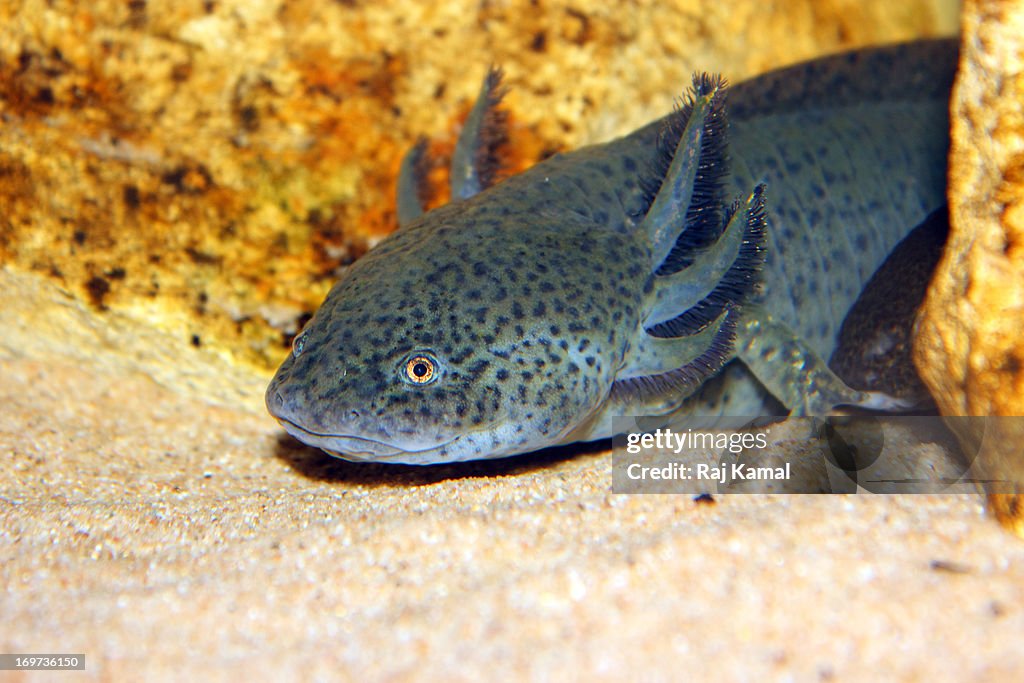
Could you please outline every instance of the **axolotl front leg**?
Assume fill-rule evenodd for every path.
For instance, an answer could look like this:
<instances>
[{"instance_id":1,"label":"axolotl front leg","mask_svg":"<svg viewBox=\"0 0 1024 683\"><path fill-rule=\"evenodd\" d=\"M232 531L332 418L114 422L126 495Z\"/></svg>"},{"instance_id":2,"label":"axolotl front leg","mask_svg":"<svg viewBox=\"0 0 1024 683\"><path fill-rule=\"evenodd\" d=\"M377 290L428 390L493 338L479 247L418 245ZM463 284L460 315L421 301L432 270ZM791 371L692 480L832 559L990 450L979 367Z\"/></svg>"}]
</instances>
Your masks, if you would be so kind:
<instances>
[{"instance_id":1,"label":"axolotl front leg","mask_svg":"<svg viewBox=\"0 0 1024 683\"><path fill-rule=\"evenodd\" d=\"M912 407L912 402L904 401L880 392L856 390L850 387L832 371L821 357L789 327L772 316L764 307L748 304L743 310L736 332L736 355L765 388L787 408L792 416L824 416L833 413L842 406L854 406L876 410L895 411Z\"/></svg>"}]
</instances>

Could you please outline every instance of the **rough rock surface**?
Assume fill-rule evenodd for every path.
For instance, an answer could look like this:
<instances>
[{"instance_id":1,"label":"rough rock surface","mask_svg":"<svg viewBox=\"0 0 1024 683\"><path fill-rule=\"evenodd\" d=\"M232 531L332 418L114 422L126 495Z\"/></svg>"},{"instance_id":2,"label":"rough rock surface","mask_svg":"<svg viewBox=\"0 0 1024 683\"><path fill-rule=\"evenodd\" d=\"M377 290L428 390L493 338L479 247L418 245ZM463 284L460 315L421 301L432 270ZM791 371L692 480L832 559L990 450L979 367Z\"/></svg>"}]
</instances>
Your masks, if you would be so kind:
<instances>
[{"instance_id":1,"label":"rough rock surface","mask_svg":"<svg viewBox=\"0 0 1024 683\"><path fill-rule=\"evenodd\" d=\"M917 365L945 415L1024 416L1024 226L1024 4L1012 1L970 0L964 6L961 66L953 97L953 121L950 166L950 236L947 250L926 300L915 348ZM961 434L970 449L980 448L980 456L993 478L1012 480L1024 493L1024 417L991 421L983 438L976 433ZM990 503L1002 521L1024 537L1024 496L993 496Z\"/></svg>"}]
</instances>

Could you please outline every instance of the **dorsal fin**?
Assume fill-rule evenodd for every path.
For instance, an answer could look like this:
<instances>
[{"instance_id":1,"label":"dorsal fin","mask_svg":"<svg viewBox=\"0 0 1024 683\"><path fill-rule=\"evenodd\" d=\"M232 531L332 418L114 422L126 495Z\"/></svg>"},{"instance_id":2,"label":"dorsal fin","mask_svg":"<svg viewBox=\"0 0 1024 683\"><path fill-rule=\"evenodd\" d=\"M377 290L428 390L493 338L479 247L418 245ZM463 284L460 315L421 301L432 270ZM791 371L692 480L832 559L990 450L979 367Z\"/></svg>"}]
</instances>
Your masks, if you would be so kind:
<instances>
[{"instance_id":1,"label":"dorsal fin","mask_svg":"<svg viewBox=\"0 0 1024 683\"><path fill-rule=\"evenodd\" d=\"M500 68L492 66L487 73L476 101L464 125L456 145L451 164L450 183L452 201L469 198L493 184L500 166L497 150L508 140L507 113L498 107L505 93L501 85L503 74Z\"/></svg>"}]
</instances>

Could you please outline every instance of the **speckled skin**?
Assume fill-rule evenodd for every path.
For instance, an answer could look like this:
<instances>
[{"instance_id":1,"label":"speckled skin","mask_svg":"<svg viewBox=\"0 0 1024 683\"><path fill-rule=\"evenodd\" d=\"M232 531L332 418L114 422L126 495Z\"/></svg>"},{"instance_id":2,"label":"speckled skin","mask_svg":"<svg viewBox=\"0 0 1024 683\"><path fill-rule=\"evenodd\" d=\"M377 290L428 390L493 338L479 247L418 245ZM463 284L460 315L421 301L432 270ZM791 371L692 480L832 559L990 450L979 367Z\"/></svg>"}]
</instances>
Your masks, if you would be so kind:
<instances>
[{"instance_id":1,"label":"speckled skin","mask_svg":"<svg viewBox=\"0 0 1024 683\"><path fill-rule=\"evenodd\" d=\"M772 403L748 365L736 360L687 399L696 387L672 395L613 391L626 358L639 346L654 280L650 236L637 228L651 204L642 177L657 165L658 134L667 125L663 119L619 140L551 158L476 195L429 212L391 235L351 267L334 287L267 389L268 410L297 438L345 458L422 464L510 455L570 441L610 436L613 414L758 415ZM728 96L731 173L726 179L726 195L744 197L759 181L769 184L768 258L755 302L787 325L815 351L827 358L844 315L887 252L943 200L947 119L945 103L955 64L955 46L949 42L932 42L823 60L761 77L733 88ZM419 387L401 376L409 359L423 352L438 360L437 378Z\"/></svg>"},{"instance_id":2,"label":"speckled skin","mask_svg":"<svg viewBox=\"0 0 1024 683\"><path fill-rule=\"evenodd\" d=\"M946 172L949 131L948 102L957 63L956 40L942 39L848 53L782 69L734 86L728 98L731 126L732 192L760 179L769 185L769 216L767 260L759 301L825 359L831 355L842 321L862 289L896 244L946 202ZM744 363L734 362L704 385L700 394L680 409L680 414L708 417L689 425L735 424L726 418L779 412L779 406Z\"/></svg>"},{"instance_id":3,"label":"speckled skin","mask_svg":"<svg viewBox=\"0 0 1024 683\"><path fill-rule=\"evenodd\" d=\"M431 450L424 456L450 456L444 445L455 435L473 434L471 451L459 451L462 460L498 452L524 452L558 442L575 424L575 417L591 413L606 398L630 331L638 325L641 295L649 273L641 240L626 226L625 215L600 208L589 192L608 193L610 207L619 188L615 172L596 154L593 167L569 156L540 166L467 200L446 205L393 234L351 267L309 324L302 354L285 361L270 390L283 392L291 413L301 412L306 431L367 435L401 449L397 454L371 444L344 444L315 440L330 451L372 449L367 457L411 461L411 452ZM447 364L439 381L425 387L411 386L398 379L407 355L428 349ZM563 180L547 182L539 174L557 169L581 179L586 192ZM472 439L462 436L460 450Z\"/></svg>"}]
</instances>

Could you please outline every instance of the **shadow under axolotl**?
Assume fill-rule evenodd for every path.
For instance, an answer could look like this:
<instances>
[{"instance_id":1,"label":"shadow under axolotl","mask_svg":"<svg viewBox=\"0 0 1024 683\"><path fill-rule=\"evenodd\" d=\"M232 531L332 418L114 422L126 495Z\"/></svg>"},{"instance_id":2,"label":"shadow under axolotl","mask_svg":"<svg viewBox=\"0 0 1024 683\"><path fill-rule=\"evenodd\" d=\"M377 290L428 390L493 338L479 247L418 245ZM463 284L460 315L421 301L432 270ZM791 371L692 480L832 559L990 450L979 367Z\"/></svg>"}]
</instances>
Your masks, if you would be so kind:
<instances>
[{"instance_id":1,"label":"shadow under axolotl","mask_svg":"<svg viewBox=\"0 0 1024 683\"><path fill-rule=\"evenodd\" d=\"M608 452L612 447L612 439L607 439L591 442L581 442L554 447L530 453L489 460L481 460L431 465L412 465L353 462L334 457L317 448L306 445L285 433L279 433L274 446L274 455L301 475L313 480L339 482L372 486L419 486L433 484L441 481L474 477L514 476L544 469L577 457Z\"/></svg>"}]
</instances>

